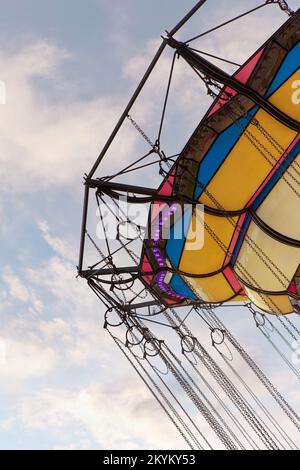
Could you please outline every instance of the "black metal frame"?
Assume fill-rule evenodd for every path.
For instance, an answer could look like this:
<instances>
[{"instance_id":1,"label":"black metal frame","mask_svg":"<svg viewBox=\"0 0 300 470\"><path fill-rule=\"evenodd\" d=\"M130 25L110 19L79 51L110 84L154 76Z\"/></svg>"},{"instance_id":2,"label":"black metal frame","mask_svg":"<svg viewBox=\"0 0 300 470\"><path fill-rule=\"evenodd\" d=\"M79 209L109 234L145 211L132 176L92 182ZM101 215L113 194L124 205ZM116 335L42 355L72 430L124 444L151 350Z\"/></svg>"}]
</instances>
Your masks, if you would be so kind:
<instances>
[{"instance_id":1,"label":"black metal frame","mask_svg":"<svg viewBox=\"0 0 300 470\"><path fill-rule=\"evenodd\" d=\"M78 274L82 277L82 272L84 251L87 217L89 194L90 184L89 186L89 181L93 176L96 171L125 120L132 107L136 101L163 52L167 44L167 39L163 38L162 42L153 59L123 112L120 118L107 141L92 168L87 176L85 183L83 210L80 246L78 269ZM200 0L169 33L169 37L173 37L196 12L205 4L207 0Z\"/></svg>"},{"instance_id":2,"label":"black metal frame","mask_svg":"<svg viewBox=\"0 0 300 470\"><path fill-rule=\"evenodd\" d=\"M161 306L161 302L156 293L148 285L147 288L154 301L124 305L116 301L100 284L100 276L110 276L126 274L130 276L129 280L139 279L142 283L140 266L116 267L109 267L98 269L83 269L83 264L90 188L96 191L96 195L105 194L112 198L118 197L120 193L135 194L127 197L129 202L145 202L147 195L148 201L152 199L170 201L169 197L157 196L157 190L152 188L116 183L105 178L94 178L95 173L115 138L146 83L167 45L174 49L193 69L202 72L204 76L221 84L227 86L244 95L254 103L260 106L277 119L292 129L299 131L299 123L289 117L249 87L240 83L234 78L205 59L186 44L176 40L174 36L185 23L205 4L207 0L200 0L188 14L163 38L160 46L134 93L89 173L85 176L84 187L84 198L78 269L78 275L87 280L89 284L102 300L120 311L125 311L154 306ZM183 305L206 306L202 301L192 301L183 304L179 302L177 306ZM127 282L121 280L112 282L113 286ZM109 284L108 280L103 283Z\"/></svg>"},{"instance_id":3,"label":"black metal frame","mask_svg":"<svg viewBox=\"0 0 300 470\"><path fill-rule=\"evenodd\" d=\"M97 170L133 106L139 96L163 52L168 44L169 38L174 36L199 9L205 4L207 0L200 0L182 19L168 34L168 38L162 38L162 42L149 66L128 103L121 116L89 173L86 175L84 183L84 196L82 221L78 269L78 275L87 280L90 286L103 302L108 304L116 309L120 312L156 306L161 308L161 301L156 296L155 292L150 292L153 297L153 301L124 305L116 301L101 285L98 281L99 276L109 276L123 274L128 274L137 280L139 272L139 267L108 267L101 269L83 269L84 252L86 239L86 234L88 207L89 203L90 189L96 189L96 192L118 190L122 192L133 192L138 195L154 196L156 191L150 188L142 188L137 186L119 185L116 183L92 178ZM196 302L195 305L200 305L202 302Z\"/></svg>"}]
</instances>

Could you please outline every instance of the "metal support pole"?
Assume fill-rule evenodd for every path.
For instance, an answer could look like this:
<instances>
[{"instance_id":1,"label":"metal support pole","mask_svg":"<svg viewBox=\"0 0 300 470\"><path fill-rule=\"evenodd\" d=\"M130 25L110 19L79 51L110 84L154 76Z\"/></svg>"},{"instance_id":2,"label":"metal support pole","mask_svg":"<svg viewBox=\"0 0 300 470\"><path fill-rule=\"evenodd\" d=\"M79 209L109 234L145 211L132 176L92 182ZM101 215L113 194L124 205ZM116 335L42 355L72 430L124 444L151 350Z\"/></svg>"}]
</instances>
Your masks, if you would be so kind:
<instances>
[{"instance_id":1,"label":"metal support pole","mask_svg":"<svg viewBox=\"0 0 300 470\"><path fill-rule=\"evenodd\" d=\"M116 267L110 268L108 267L96 269L92 269L84 270L81 272L81 276L87 278L94 276L102 276L118 274L138 274L139 271L137 266L130 266L126 267L122 267L114 268Z\"/></svg>"},{"instance_id":2,"label":"metal support pole","mask_svg":"<svg viewBox=\"0 0 300 470\"><path fill-rule=\"evenodd\" d=\"M85 234L86 230L87 214L88 209L89 193L89 186L85 184L84 197L83 208L82 223L81 230L80 247L79 256L78 273L80 274L82 270L85 242Z\"/></svg>"},{"instance_id":3,"label":"metal support pole","mask_svg":"<svg viewBox=\"0 0 300 470\"><path fill-rule=\"evenodd\" d=\"M108 182L95 179L87 179L86 183L89 187L94 188L99 188L99 190L104 192L107 190L120 191L124 193L134 193L142 195L146 195L153 196L156 194L157 190L150 188L133 185L122 184L109 181Z\"/></svg>"}]
</instances>

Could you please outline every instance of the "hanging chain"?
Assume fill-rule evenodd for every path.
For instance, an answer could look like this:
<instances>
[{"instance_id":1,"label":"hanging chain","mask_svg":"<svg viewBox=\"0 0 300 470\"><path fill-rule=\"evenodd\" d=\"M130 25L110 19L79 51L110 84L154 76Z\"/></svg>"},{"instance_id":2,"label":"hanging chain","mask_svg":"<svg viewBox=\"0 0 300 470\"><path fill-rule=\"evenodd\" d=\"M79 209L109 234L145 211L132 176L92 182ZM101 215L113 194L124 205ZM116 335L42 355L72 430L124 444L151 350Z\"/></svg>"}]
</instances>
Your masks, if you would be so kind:
<instances>
[{"instance_id":1,"label":"hanging chain","mask_svg":"<svg viewBox=\"0 0 300 470\"><path fill-rule=\"evenodd\" d=\"M131 123L133 126L149 145L155 150L156 146L155 145L151 140L141 128L138 124L132 117L132 116L128 114L127 117L127 118Z\"/></svg>"},{"instance_id":2,"label":"hanging chain","mask_svg":"<svg viewBox=\"0 0 300 470\"><path fill-rule=\"evenodd\" d=\"M244 418L248 423L252 429L260 438L269 449L273 449L277 447L268 434L267 430L262 425L234 385L226 376L222 370L197 339L196 340L196 348L194 353L200 361L207 369L235 406L237 407ZM169 322L176 325L173 318L179 321L181 320L176 311L171 307L172 317L165 311L164 315ZM193 337L191 330L190 330L185 323L182 327L190 337Z\"/></svg>"},{"instance_id":3,"label":"hanging chain","mask_svg":"<svg viewBox=\"0 0 300 470\"><path fill-rule=\"evenodd\" d=\"M132 117L132 116L128 114L127 118L131 123L133 126L143 138L152 148L154 152L158 154L161 159L161 160L166 161L167 159L165 153L160 149L160 145L158 139L154 144L152 141L143 130L139 125Z\"/></svg>"},{"instance_id":4,"label":"hanging chain","mask_svg":"<svg viewBox=\"0 0 300 470\"><path fill-rule=\"evenodd\" d=\"M107 258L106 257L94 240L87 230L86 229L86 234L91 243L97 251L101 257L103 259Z\"/></svg>"},{"instance_id":5,"label":"hanging chain","mask_svg":"<svg viewBox=\"0 0 300 470\"><path fill-rule=\"evenodd\" d=\"M226 330L226 334L231 343L235 348L241 355L255 374L261 381L265 386L279 405L300 432L300 418L294 410L288 403L273 384L266 376L236 339L225 326L219 318L212 312L211 314L217 321L220 328L224 328Z\"/></svg>"},{"instance_id":6,"label":"hanging chain","mask_svg":"<svg viewBox=\"0 0 300 470\"><path fill-rule=\"evenodd\" d=\"M282 11L284 11L288 16L292 16L294 15L294 11L290 8L286 0L267 0L266 3L267 4L278 4L278 5Z\"/></svg>"}]
</instances>

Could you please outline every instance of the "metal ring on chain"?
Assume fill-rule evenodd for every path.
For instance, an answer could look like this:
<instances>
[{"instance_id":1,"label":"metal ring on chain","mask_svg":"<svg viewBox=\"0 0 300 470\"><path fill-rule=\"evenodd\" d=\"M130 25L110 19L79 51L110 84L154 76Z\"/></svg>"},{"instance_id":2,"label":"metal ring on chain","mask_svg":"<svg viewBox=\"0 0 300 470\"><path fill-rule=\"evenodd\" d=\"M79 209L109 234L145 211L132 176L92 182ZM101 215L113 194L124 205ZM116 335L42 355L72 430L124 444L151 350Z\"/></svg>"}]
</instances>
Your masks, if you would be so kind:
<instances>
[{"instance_id":1,"label":"metal ring on chain","mask_svg":"<svg viewBox=\"0 0 300 470\"><path fill-rule=\"evenodd\" d=\"M140 229L139 229L138 225L137 225L130 221L122 221L118 223L117 228L117 232L116 239L118 240L121 238L128 241L132 241L140 239L141 233ZM136 232L136 236L134 237L129 236L125 235L121 232L120 227L125 227L125 231L126 229L128 232L128 227L131 227Z\"/></svg>"},{"instance_id":2,"label":"metal ring on chain","mask_svg":"<svg viewBox=\"0 0 300 470\"><path fill-rule=\"evenodd\" d=\"M146 339L144 345L143 344L144 350L144 357L148 356L153 357L155 357L160 354L162 341L155 341L152 339ZM153 349L149 349L148 345L153 345Z\"/></svg>"},{"instance_id":3,"label":"metal ring on chain","mask_svg":"<svg viewBox=\"0 0 300 470\"><path fill-rule=\"evenodd\" d=\"M142 336L141 337L140 339L137 339L134 332L133 333L134 328L136 329L138 329L134 326L131 326L127 329L126 334L126 345L128 348L128 345L135 346L139 345L145 340L144 331L143 334L139 331L137 330L137 333ZM136 342L132 341L132 339L136 339ZM131 337L129 340L129 336L131 335Z\"/></svg>"},{"instance_id":4,"label":"metal ring on chain","mask_svg":"<svg viewBox=\"0 0 300 470\"><path fill-rule=\"evenodd\" d=\"M135 281L135 280L132 274L129 274L130 277L127 279L122 279L122 275L113 274L111 277L112 290L114 289L122 291L125 291L131 289ZM115 279L118 278L117 280Z\"/></svg>"},{"instance_id":5,"label":"metal ring on chain","mask_svg":"<svg viewBox=\"0 0 300 470\"><path fill-rule=\"evenodd\" d=\"M105 313L104 316L104 318L105 322L104 327L110 326L111 327L118 327L125 323L126 318L125 315L118 312L116 312L116 310L112 308L108 308ZM111 322L111 318L108 318L110 314L112 314L114 313L117 315L119 315L119 319L118 321L113 323Z\"/></svg>"},{"instance_id":6,"label":"metal ring on chain","mask_svg":"<svg viewBox=\"0 0 300 470\"><path fill-rule=\"evenodd\" d=\"M211 335L212 345L214 346L223 344L225 340L225 331L218 328L213 328L211 331ZM219 335L219 338L216 337L216 335Z\"/></svg>"},{"instance_id":7,"label":"metal ring on chain","mask_svg":"<svg viewBox=\"0 0 300 470\"><path fill-rule=\"evenodd\" d=\"M260 327L265 326L266 318L265 320L265 315L259 312L254 312L253 315L253 317L255 321L257 327ZM261 319L261 321L258 320Z\"/></svg>"},{"instance_id":8,"label":"metal ring on chain","mask_svg":"<svg viewBox=\"0 0 300 470\"><path fill-rule=\"evenodd\" d=\"M183 353L191 353L194 351L196 344L196 338L187 334L183 336L182 336L180 341L181 341L182 354ZM189 343L190 342L192 343Z\"/></svg>"}]
</instances>

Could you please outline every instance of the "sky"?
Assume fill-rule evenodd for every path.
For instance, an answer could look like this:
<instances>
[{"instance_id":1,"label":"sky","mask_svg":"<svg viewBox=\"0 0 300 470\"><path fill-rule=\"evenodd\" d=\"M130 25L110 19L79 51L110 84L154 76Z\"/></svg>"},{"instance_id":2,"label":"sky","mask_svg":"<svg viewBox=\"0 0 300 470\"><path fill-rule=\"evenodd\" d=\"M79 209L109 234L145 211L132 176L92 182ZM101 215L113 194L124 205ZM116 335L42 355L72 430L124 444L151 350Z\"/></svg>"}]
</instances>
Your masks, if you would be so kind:
<instances>
[{"instance_id":1,"label":"sky","mask_svg":"<svg viewBox=\"0 0 300 470\"><path fill-rule=\"evenodd\" d=\"M196 2L189 0L88 0L84 2L77 0L13 0L1 3L0 28L0 79L6 88L6 103L0 105L1 215L0 235L2 241L0 283L0 449L86 449L179 448L183 442L103 329L103 308L81 279L76 278L83 192L83 174L89 170L150 61L164 31L172 27ZM197 43L203 49L242 63L287 17L275 6L268 6L266 11L256 14ZM189 72L181 67L174 83L175 103L168 120L176 131L166 131L164 141L167 151L179 150L210 103L204 89L191 89ZM206 5L179 35L179 39L189 37L259 4L257 0L208 0ZM235 310L226 313L226 319L280 383L280 363L276 363L260 341L246 314ZM148 132L152 132L160 98L160 85L168 70L168 58L163 56L150 88L145 90L141 104L136 104L135 114ZM116 169L140 148L139 137L124 130L122 144L104 164L104 171ZM283 384L290 399L297 401L293 379ZM296 9L299 2L294 0L289 4Z\"/></svg>"}]
</instances>

